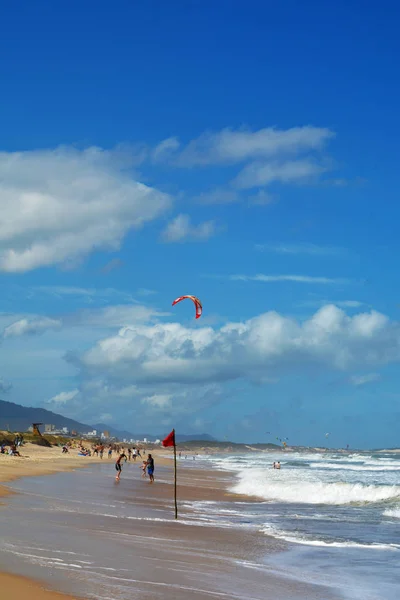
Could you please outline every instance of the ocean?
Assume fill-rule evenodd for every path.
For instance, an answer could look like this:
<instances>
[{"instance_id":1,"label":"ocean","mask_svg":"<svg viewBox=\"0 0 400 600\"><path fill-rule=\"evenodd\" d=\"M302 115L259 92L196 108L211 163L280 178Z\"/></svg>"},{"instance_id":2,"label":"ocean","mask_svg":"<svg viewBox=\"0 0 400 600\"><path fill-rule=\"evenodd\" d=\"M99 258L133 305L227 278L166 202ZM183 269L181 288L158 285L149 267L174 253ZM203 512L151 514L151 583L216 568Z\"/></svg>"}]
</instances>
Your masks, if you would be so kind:
<instances>
[{"instance_id":1,"label":"ocean","mask_svg":"<svg viewBox=\"0 0 400 600\"><path fill-rule=\"evenodd\" d=\"M349 600L399 600L400 590L400 454L388 452L363 452L348 454L333 452L316 452L258 453L215 457L209 456L206 460L211 468L231 472L235 479L230 489L237 493L256 497L259 501L255 503L235 503L235 512L228 514L223 510L233 510L231 505L224 507L202 503L194 503L194 509L217 519L256 528L266 535L288 543L287 551L265 557L265 564L274 566L288 576L311 582L318 582L337 589ZM274 461L281 461L281 470L275 470L271 467Z\"/></svg>"},{"instance_id":2,"label":"ocean","mask_svg":"<svg viewBox=\"0 0 400 600\"><path fill-rule=\"evenodd\" d=\"M124 467L121 482L116 485L113 464L91 465L85 470L19 480L9 485L18 493L8 498L0 511L0 561L2 569L51 582L57 589L98 600L168 599L175 600L218 599L265 600L266 595L277 600L398 600L400 585L400 456L393 453L359 453L355 454L325 453L270 452L239 455L218 455L181 459L177 468L185 467L185 480L195 492L179 502L180 520L173 522L171 468L156 468L156 483L153 487L140 478L138 465L128 464ZM204 485L212 485L212 480L203 481L202 474L214 472L223 478L230 491L240 495L228 500L196 500L204 496ZM281 461L281 470L272 470L272 462Z\"/></svg>"}]
</instances>

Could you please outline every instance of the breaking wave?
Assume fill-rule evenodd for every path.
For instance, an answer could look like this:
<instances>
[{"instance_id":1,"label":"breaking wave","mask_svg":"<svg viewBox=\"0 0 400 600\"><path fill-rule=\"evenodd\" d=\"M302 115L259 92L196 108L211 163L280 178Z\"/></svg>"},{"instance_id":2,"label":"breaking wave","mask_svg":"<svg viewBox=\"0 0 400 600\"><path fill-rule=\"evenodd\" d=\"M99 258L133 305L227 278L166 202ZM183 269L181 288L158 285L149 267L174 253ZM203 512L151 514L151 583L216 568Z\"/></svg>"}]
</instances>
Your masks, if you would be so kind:
<instances>
[{"instance_id":1,"label":"breaking wave","mask_svg":"<svg viewBox=\"0 0 400 600\"><path fill-rule=\"evenodd\" d=\"M383 514L385 515L383 516L393 517L397 519L400 519L400 507L395 507L397 508L389 509L385 510Z\"/></svg>"},{"instance_id":2,"label":"breaking wave","mask_svg":"<svg viewBox=\"0 0 400 600\"><path fill-rule=\"evenodd\" d=\"M240 494L259 497L265 500L289 503L312 504L321 504L344 505L354 503L373 503L391 500L400 499L400 486L394 485L370 485L358 483L332 482L334 483L312 481L278 481L265 478L265 472L252 472L240 473L238 484L233 485L232 492Z\"/></svg>"},{"instance_id":3,"label":"breaking wave","mask_svg":"<svg viewBox=\"0 0 400 600\"><path fill-rule=\"evenodd\" d=\"M350 540L339 541L333 540L314 539L298 533L296 532L288 532L275 527L271 525L265 524L261 531L268 535L288 542L305 545L333 548L358 548L378 550L390 550L395 551L400 549L400 545L395 543L391 544L379 543L363 543Z\"/></svg>"}]
</instances>

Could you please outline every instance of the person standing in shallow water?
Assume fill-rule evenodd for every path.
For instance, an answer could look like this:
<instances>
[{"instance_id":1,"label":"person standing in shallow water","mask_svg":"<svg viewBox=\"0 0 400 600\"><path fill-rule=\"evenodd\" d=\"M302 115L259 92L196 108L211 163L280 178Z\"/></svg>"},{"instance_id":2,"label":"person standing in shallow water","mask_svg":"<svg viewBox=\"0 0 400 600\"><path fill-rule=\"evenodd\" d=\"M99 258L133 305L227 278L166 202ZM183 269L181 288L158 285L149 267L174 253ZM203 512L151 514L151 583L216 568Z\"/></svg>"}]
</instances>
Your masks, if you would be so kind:
<instances>
[{"instance_id":1,"label":"person standing in shallow water","mask_svg":"<svg viewBox=\"0 0 400 600\"><path fill-rule=\"evenodd\" d=\"M119 480L122 471L122 467L121 462L123 458L125 458L125 462L127 461L127 457L124 452L121 452L115 464L115 468L117 471L116 480Z\"/></svg>"},{"instance_id":2,"label":"person standing in shallow water","mask_svg":"<svg viewBox=\"0 0 400 600\"><path fill-rule=\"evenodd\" d=\"M148 454L147 465L147 471L149 476L150 482L151 483L155 482L154 481L154 460L151 454Z\"/></svg>"}]
</instances>

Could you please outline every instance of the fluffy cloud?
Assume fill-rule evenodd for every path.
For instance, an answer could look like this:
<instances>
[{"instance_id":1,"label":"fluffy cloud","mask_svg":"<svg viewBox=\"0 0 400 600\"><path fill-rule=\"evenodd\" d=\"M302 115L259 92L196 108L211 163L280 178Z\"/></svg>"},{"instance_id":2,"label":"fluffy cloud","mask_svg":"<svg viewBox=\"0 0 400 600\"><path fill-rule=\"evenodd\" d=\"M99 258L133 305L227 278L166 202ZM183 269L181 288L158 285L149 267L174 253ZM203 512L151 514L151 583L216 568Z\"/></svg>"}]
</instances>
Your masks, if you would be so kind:
<instances>
[{"instance_id":1,"label":"fluffy cloud","mask_svg":"<svg viewBox=\"0 0 400 600\"><path fill-rule=\"evenodd\" d=\"M59 319L53 319L45 317L38 317L34 318L26 318L20 319L11 324L4 329L3 334L3 338L19 337L25 335L32 335L41 334L49 330L56 330L62 328L62 321Z\"/></svg>"},{"instance_id":2,"label":"fluffy cloud","mask_svg":"<svg viewBox=\"0 0 400 600\"><path fill-rule=\"evenodd\" d=\"M233 183L237 187L243 189L248 189L266 186L274 182L287 184L305 181L317 176L323 173L325 169L310 159L297 160L275 161L266 163L257 161L246 166L235 179Z\"/></svg>"},{"instance_id":3,"label":"fluffy cloud","mask_svg":"<svg viewBox=\"0 0 400 600\"><path fill-rule=\"evenodd\" d=\"M162 239L166 242L172 243L173 242L196 241L205 241L215 234L216 228L214 221L209 221L196 225L192 224L189 216L184 214L180 214L168 224L162 235Z\"/></svg>"},{"instance_id":4,"label":"fluffy cloud","mask_svg":"<svg viewBox=\"0 0 400 600\"><path fill-rule=\"evenodd\" d=\"M265 158L269 159L283 154L290 155L295 155L301 152L320 149L330 138L334 137L334 133L328 129L309 126L280 130L272 127L253 131L244 128L235 130L227 128L217 132L207 132L189 142L183 149L177 138L170 138L162 142L155 151L158 156L163 155L171 160L178 166L184 167L239 163L244 161Z\"/></svg>"},{"instance_id":5,"label":"fluffy cloud","mask_svg":"<svg viewBox=\"0 0 400 600\"><path fill-rule=\"evenodd\" d=\"M175 323L123 328L116 335L103 339L80 357L75 359L85 376L96 377L101 374L113 381L133 382L137 385L176 384L208 384L244 378L256 380L277 375L280 371L318 365L344 371L362 366L382 364L400 359L400 326L396 323L392 323L383 315L374 311L358 314L352 317L331 304L316 312L312 318L301 323L273 312L266 313L242 323L230 323L216 330L209 327L189 329Z\"/></svg>"},{"instance_id":6,"label":"fluffy cloud","mask_svg":"<svg viewBox=\"0 0 400 600\"><path fill-rule=\"evenodd\" d=\"M239 385L270 385L289 374L300 374L306 377L319 373L336 371L345 374L347 380L357 386L371 381L377 368L386 364L400 362L400 325L375 311L363 312L350 316L335 306L327 304L306 321L292 319L271 311L243 322L229 323L219 328L205 326L188 328L176 323L137 324L122 328L115 334L104 337L87 350L80 353L69 352L66 361L77 370L79 383L72 392L65 390L50 400L53 405L62 404L64 413L89 423L98 422L98 414L109 411L110 406L115 407L116 418L122 414L127 422L139 422L150 426L156 416L158 426L190 417L191 421L204 416L204 411L231 397ZM370 375L352 375L361 371Z\"/></svg>"},{"instance_id":7,"label":"fluffy cloud","mask_svg":"<svg viewBox=\"0 0 400 600\"><path fill-rule=\"evenodd\" d=\"M67 392L62 392L56 395L47 401L48 404L53 404L57 406L61 406L66 404L72 400L79 394L79 390L78 389L74 389L74 390Z\"/></svg>"},{"instance_id":8,"label":"fluffy cloud","mask_svg":"<svg viewBox=\"0 0 400 600\"><path fill-rule=\"evenodd\" d=\"M124 237L131 228L138 228L157 217L171 205L170 197L133 179L127 170L131 166L121 153L92 148L81 151L73 148L59 148L54 150L7 153L0 153L0 270L7 272L24 272L40 267L62 263L85 256L94 250L103 248L118 249Z\"/></svg>"},{"instance_id":9,"label":"fluffy cloud","mask_svg":"<svg viewBox=\"0 0 400 600\"><path fill-rule=\"evenodd\" d=\"M191 141L184 147L177 138L169 138L157 146L153 153L153 159L178 167L188 168L199 167L245 165L231 183L234 188L243 189L260 188L275 182L286 184L306 182L321 175L327 168L316 157L326 144L335 134L328 129L309 126L304 126L282 130L272 127L253 131L247 128L235 129L227 128L217 132L206 132ZM207 203L220 203L233 202L239 199L239 194L231 189L219 189L198 196L198 200Z\"/></svg>"}]
</instances>

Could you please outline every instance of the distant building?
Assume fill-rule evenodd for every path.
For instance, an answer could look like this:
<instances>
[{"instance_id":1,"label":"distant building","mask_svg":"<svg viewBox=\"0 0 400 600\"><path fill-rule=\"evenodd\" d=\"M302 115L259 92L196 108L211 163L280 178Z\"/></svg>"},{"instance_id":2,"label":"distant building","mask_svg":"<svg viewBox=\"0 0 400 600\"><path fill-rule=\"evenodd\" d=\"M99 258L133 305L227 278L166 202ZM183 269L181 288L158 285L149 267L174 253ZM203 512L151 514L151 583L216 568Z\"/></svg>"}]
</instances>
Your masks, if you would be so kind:
<instances>
[{"instance_id":1,"label":"distant building","mask_svg":"<svg viewBox=\"0 0 400 600\"><path fill-rule=\"evenodd\" d=\"M110 438L110 434L108 430L102 432L101 436L103 439L107 439Z\"/></svg>"},{"instance_id":2,"label":"distant building","mask_svg":"<svg viewBox=\"0 0 400 600\"><path fill-rule=\"evenodd\" d=\"M98 436L97 431L95 428L94 430L89 432L84 435L87 437L93 438Z\"/></svg>"},{"instance_id":3,"label":"distant building","mask_svg":"<svg viewBox=\"0 0 400 600\"><path fill-rule=\"evenodd\" d=\"M147 442L147 438L144 438L143 441L146 445Z\"/></svg>"},{"instance_id":4,"label":"distant building","mask_svg":"<svg viewBox=\"0 0 400 600\"><path fill-rule=\"evenodd\" d=\"M56 426L52 424L45 424L45 433L51 433L55 431L56 430Z\"/></svg>"}]
</instances>

